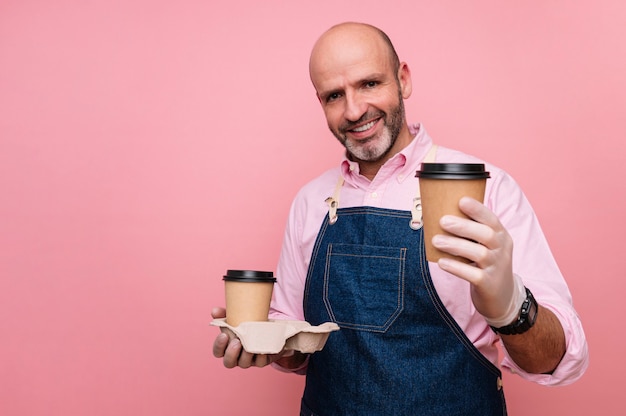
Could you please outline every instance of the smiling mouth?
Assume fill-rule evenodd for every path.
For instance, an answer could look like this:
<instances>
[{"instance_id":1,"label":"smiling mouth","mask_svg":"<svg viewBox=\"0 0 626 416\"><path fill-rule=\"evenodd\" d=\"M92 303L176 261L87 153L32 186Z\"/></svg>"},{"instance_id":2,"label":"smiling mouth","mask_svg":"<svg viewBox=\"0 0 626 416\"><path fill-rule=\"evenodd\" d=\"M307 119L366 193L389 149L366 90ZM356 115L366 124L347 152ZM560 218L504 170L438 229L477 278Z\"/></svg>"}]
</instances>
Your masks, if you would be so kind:
<instances>
[{"instance_id":1,"label":"smiling mouth","mask_svg":"<svg viewBox=\"0 0 626 416\"><path fill-rule=\"evenodd\" d=\"M369 130L371 128L376 124L376 120L374 120L362 126L352 129L351 131L358 133Z\"/></svg>"}]
</instances>

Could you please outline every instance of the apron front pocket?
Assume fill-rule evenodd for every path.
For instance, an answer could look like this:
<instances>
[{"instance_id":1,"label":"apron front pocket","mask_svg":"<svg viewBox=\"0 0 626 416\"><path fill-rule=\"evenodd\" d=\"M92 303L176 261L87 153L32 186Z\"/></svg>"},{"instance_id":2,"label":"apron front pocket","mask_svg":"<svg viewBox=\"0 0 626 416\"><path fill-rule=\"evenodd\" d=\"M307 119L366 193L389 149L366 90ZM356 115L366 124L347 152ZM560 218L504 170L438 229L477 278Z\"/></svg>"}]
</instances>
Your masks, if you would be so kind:
<instances>
[{"instance_id":1,"label":"apron front pocket","mask_svg":"<svg viewBox=\"0 0 626 416\"><path fill-rule=\"evenodd\" d=\"M329 244L327 247L324 277L324 288L323 299L328 313L333 320L343 328L379 332L386 332L404 308L404 291L406 248L373 246L348 244Z\"/></svg>"}]
</instances>

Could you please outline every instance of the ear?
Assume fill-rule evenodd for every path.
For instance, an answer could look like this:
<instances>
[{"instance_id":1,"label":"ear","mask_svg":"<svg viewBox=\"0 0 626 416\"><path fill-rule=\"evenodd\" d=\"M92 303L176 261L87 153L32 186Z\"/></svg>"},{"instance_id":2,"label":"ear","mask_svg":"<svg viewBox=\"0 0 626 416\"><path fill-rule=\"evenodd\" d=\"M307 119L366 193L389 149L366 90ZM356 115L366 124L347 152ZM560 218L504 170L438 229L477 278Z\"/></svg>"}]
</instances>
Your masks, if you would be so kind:
<instances>
[{"instance_id":1,"label":"ear","mask_svg":"<svg viewBox=\"0 0 626 416\"><path fill-rule=\"evenodd\" d=\"M398 78L400 85L400 90L404 99L408 99L412 92L412 86L411 73L407 63L401 61L398 71Z\"/></svg>"}]
</instances>

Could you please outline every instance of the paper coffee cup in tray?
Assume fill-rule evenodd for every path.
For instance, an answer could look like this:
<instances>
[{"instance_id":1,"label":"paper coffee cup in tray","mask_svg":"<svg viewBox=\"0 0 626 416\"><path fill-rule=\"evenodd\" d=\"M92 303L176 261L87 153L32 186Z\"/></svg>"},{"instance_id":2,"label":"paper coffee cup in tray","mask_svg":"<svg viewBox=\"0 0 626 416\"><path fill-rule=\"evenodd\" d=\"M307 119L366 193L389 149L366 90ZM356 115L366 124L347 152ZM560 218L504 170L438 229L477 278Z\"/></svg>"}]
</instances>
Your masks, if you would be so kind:
<instances>
[{"instance_id":1,"label":"paper coffee cup in tray","mask_svg":"<svg viewBox=\"0 0 626 416\"><path fill-rule=\"evenodd\" d=\"M274 284L276 280L272 272L266 271L242 270L229 270L223 277L225 284L226 308L226 319L230 326L239 326L242 322L255 321L267 321Z\"/></svg>"}]
</instances>

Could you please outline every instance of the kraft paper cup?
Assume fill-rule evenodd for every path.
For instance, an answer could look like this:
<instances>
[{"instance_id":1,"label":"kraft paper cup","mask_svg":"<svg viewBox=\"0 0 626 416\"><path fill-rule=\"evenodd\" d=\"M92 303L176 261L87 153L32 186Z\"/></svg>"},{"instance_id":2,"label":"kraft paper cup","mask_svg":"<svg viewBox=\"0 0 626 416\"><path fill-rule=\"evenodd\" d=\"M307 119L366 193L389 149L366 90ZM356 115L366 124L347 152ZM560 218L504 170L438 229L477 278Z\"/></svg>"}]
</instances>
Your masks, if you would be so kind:
<instances>
[{"instance_id":1,"label":"kraft paper cup","mask_svg":"<svg viewBox=\"0 0 626 416\"><path fill-rule=\"evenodd\" d=\"M237 327L241 322L258 321L268 321L270 305L275 279L272 272L247 270L228 270L223 279L225 283L226 309L226 321L230 326Z\"/></svg>"},{"instance_id":2,"label":"kraft paper cup","mask_svg":"<svg viewBox=\"0 0 626 416\"><path fill-rule=\"evenodd\" d=\"M490 176L483 164L447 163L421 163L421 169L416 174L419 179L423 220L424 241L427 261L436 262L443 257L450 258L467 263L471 261L462 257L456 256L440 251L432 245L432 239L434 235L439 234L451 235L440 228L439 221L443 215L453 215L466 218L468 217L459 210L459 202L462 197L467 196L483 202L485 193L486 181Z\"/></svg>"}]
</instances>

